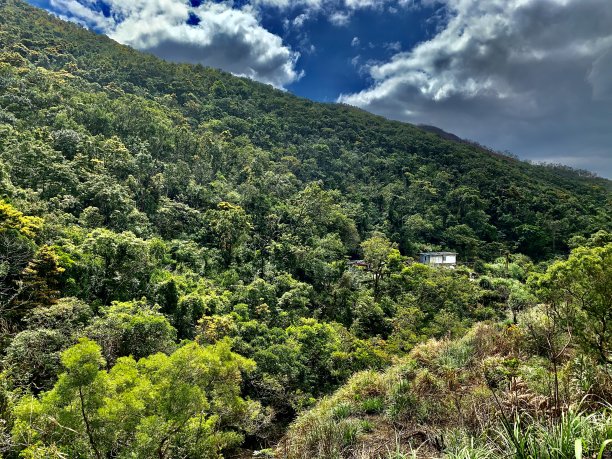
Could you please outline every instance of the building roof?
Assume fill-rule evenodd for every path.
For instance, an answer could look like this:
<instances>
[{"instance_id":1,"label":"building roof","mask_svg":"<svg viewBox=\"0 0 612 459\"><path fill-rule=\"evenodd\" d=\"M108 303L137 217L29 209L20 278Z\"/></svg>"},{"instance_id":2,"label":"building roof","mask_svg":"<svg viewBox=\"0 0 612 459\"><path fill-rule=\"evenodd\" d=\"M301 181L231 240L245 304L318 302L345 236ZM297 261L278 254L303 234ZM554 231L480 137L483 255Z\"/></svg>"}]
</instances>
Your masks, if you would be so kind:
<instances>
[{"instance_id":1,"label":"building roof","mask_svg":"<svg viewBox=\"0 0 612 459\"><path fill-rule=\"evenodd\" d=\"M419 254L421 255L436 256L454 255L458 255L457 254L456 252L423 252Z\"/></svg>"}]
</instances>

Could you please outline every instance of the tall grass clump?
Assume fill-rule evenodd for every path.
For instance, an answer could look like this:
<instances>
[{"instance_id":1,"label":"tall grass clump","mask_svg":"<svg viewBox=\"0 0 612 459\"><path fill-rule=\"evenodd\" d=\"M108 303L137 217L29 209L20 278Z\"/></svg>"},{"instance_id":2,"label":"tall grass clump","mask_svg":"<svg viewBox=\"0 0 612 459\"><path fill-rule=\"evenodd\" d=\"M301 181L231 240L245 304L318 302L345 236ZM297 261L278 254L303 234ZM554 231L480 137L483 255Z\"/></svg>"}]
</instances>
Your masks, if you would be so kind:
<instances>
[{"instance_id":1,"label":"tall grass clump","mask_svg":"<svg viewBox=\"0 0 612 459\"><path fill-rule=\"evenodd\" d=\"M281 457L289 459L310 459L314 458L329 459L341 458L354 456L356 452L356 446L361 436L370 432L373 428L372 423L362 418L369 414L381 411L384 406L384 401L381 397L387 392L383 375L372 371L366 371L354 375L347 384L332 396L324 399L314 408L302 414L291 426L285 442L281 444L278 453Z\"/></svg>"},{"instance_id":2,"label":"tall grass clump","mask_svg":"<svg viewBox=\"0 0 612 459\"><path fill-rule=\"evenodd\" d=\"M497 450L501 456L506 452L511 452L516 459L551 459L574 458L580 453L581 457L597 457L600 453L600 449L602 455L612 436L612 417L609 407L600 411L588 414L580 410L570 409L562 414L558 419L534 421L526 415L516 415L513 423L503 422L503 428L498 430L492 440L499 445Z\"/></svg>"},{"instance_id":3,"label":"tall grass clump","mask_svg":"<svg viewBox=\"0 0 612 459\"><path fill-rule=\"evenodd\" d=\"M484 436L477 438L456 432L449 435L449 444L443 456L449 459L500 459L504 458L523 459L603 459L611 457L612 449L612 412L607 408L600 411L588 414L581 410L570 409L557 418L543 419L534 419L527 415L516 415L512 421L502 421L500 426Z\"/></svg>"},{"instance_id":4,"label":"tall grass clump","mask_svg":"<svg viewBox=\"0 0 612 459\"><path fill-rule=\"evenodd\" d=\"M525 414L517 415L510 421L502 421L499 427L492 429L490 433L479 438L457 435L450 441L450 445L445 452L444 457L452 459L500 459L504 458L523 459L604 459L612 456L612 411L607 407L591 414L577 409L569 409L557 418L535 419Z\"/></svg>"}]
</instances>

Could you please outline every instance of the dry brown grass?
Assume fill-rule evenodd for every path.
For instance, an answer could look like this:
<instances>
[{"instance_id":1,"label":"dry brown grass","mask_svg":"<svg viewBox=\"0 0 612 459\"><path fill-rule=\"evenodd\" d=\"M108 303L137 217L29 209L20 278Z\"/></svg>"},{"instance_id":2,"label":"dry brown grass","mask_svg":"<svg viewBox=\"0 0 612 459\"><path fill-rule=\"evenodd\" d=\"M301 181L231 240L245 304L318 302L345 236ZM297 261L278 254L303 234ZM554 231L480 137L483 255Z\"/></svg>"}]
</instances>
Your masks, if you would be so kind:
<instances>
[{"instance_id":1,"label":"dry brown grass","mask_svg":"<svg viewBox=\"0 0 612 459\"><path fill-rule=\"evenodd\" d=\"M472 436L487 431L498 424L502 412L511 417L521 412L535 417L551 413L551 399L542 380L551 377L542 368L541 362L533 360L523 343L522 330L518 327L487 324L478 324L459 340L430 340L415 347L407 358L382 373L367 371L356 374L336 393L324 399L314 408L298 417L277 450L277 457L285 459L377 459L402 459L410 457L428 458L441 457L448 443L448 432L460 431Z\"/></svg>"}]
</instances>

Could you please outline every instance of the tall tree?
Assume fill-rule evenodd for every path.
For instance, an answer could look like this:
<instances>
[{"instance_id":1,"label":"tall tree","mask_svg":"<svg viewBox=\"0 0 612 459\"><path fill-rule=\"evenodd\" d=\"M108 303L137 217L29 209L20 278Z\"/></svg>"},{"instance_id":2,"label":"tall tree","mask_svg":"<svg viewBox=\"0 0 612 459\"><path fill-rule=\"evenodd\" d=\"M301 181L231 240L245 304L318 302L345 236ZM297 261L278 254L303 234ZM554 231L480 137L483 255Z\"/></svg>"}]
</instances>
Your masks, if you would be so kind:
<instances>
[{"instance_id":1,"label":"tall tree","mask_svg":"<svg viewBox=\"0 0 612 459\"><path fill-rule=\"evenodd\" d=\"M563 306L569 324L574 331L585 352L594 356L600 364L612 364L612 242L600 247L582 247L575 249L567 260L554 263L543 275L535 276L533 281L541 298L555 305Z\"/></svg>"},{"instance_id":2,"label":"tall tree","mask_svg":"<svg viewBox=\"0 0 612 459\"><path fill-rule=\"evenodd\" d=\"M395 244L390 241L383 233L374 233L372 237L362 242L361 246L364 256L364 260L367 265L367 269L371 274L373 281L373 288L375 300L379 295L379 291L380 281L384 274L387 267L393 256L397 257L399 254Z\"/></svg>"}]
</instances>

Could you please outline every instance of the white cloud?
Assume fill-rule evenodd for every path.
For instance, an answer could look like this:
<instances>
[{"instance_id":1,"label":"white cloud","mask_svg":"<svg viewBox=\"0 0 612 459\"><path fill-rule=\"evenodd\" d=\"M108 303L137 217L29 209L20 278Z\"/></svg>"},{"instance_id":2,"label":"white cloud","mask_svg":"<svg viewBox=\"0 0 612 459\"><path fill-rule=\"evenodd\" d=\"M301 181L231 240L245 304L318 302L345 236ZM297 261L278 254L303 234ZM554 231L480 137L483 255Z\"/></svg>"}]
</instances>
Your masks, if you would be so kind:
<instances>
[{"instance_id":1,"label":"white cloud","mask_svg":"<svg viewBox=\"0 0 612 459\"><path fill-rule=\"evenodd\" d=\"M106 2L110 8L111 18L106 18L94 9L93 0L53 0L56 11L75 17L86 25L103 31L113 39L141 50L147 51L169 60L179 62L201 63L208 66L220 68L238 75L245 76L282 88L300 78L302 73L295 69L299 54L283 44L282 39L268 31L260 25L256 11L248 6L240 9L234 8L228 3L204 2L199 8L192 8L186 0L111 0ZM197 16L201 22L197 25L189 25L187 21L191 15Z\"/></svg>"},{"instance_id":2,"label":"white cloud","mask_svg":"<svg viewBox=\"0 0 612 459\"><path fill-rule=\"evenodd\" d=\"M354 47L358 47L360 45L360 41L359 37L355 36L352 40L351 42L351 46Z\"/></svg>"},{"instance_id":3,"label":"white cloud","mask_svg":"<svg viewBox=\"0 0 612 459\"><path fill-rule=\"evenodd\" d=\"M322 7L328 0L250 0L251 5L258 7L275 7L281 9L285 9L299 7L306 7L310 9L318 9Z\"/></svg>"},{"instance_id":4,"label":"white cloud","mask_svg":"<svg viewBox=\"0 0 612 459\"><path fill-rule=\"evenodd\" d=\"M250 4L254 6L273 7L284 9L303 7L311 9L317 9L328 8L336 10L355 10L369 8L381 8L387 4L394 4L405 5L407 0L251 0Z\"/></svg>"},{"instance_id":5,"label":"white cloud","mask_svg":"<svg viewBox=\"0 0 612 459\"><path fill-rule=\"evenodd\" d=\"M382 10L385 6L389 6L389 12L393 14L397 12L397 7L411 7L413 0L250 0L250 5L256 8L271 7L281 10L301 10L306 12L296 17L300 19L297 26L301 27L305 20L312 19L319 13L323 13L331 23L337 26L343 26L348 25L354 13L359 10L370 9Z\"/></svg>"},{"instance_id":6,"label":"white cloud","mask_svg":"<svg viewBox=\"0 0 612 459\"><path fill-rule=\"evenodd\" d=\"M328 17L329 21L333 24L337 26L347 26L350 21L352 15L351 12L339 11L333 11Z\"/></svg>"},{"instance_id":7,"label":"white cloud","mask_svg":"<svg viewBox=\"0 0 612 459\"><path fill-rule=\"evenodd\" d=\"M398 41L396 42L388 42L383 44L384 48L390 51L396 52L400 52L402 47L401 43Z\"/></svg>"},{"instance_id":8,"label":"white cloud","mask_svg":"<svg viewBox=\"0 0 612 459\"><path fill-rule=\"evenodd\" d=\"M447 15L445 26L437 35L408 52L398 52L386 63L372 65L368 70L374 84L360 93L342 95L339 100L390 117L417 123L433 124L467 138L471 138L500 149L509 149L523 156L555 159L562 156L574 158L571 163L581 167L608 161L608 166L599 172L612 175L612 130L608 127L612 116L612 78L612 9L606 0L445 0Z\"/></svg>"},{"instance_id":9,"label":"white cloud","mask_svg":"<svg viewBox=\"0 0 612 459\"><path fill-rule=\"evenodd\" d=\"M302 13L295 17L292 22L293 26L300 29L309 18L309 14L307 13Z\"/></svg>"},{"instance_id":10,"label":"white cloud","mask_svg":"<svg viewBox=\"0 0 612 459\"><path fill-rule=\"evenodd\" d=\"M381 8L385 3L389 3L382 0L345 0L346 7L353 10L369 8Z\"/></svg>"},{"instance_id":11,"label":"white cloud","mask_svg":"<svg viewBox=\"0 0 612 459\"><path fill-rule=\"evenodd\" d=\"M51 7L56 11L60 12L60 17L82 25L92 27L98 29L105 29L113 24L113 20L105 17L104 15L94 10L92 5L88 0L85 5L76 0L51 0L50 3Z\"/></svg>"}]
</instances>

